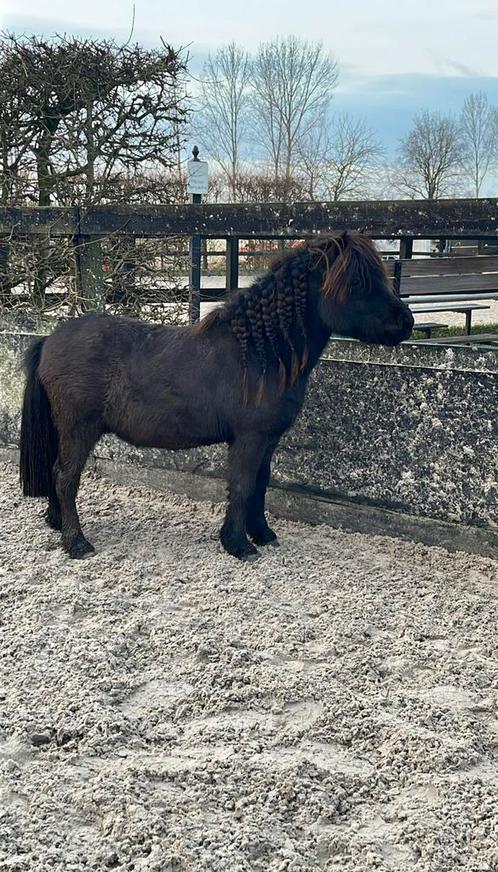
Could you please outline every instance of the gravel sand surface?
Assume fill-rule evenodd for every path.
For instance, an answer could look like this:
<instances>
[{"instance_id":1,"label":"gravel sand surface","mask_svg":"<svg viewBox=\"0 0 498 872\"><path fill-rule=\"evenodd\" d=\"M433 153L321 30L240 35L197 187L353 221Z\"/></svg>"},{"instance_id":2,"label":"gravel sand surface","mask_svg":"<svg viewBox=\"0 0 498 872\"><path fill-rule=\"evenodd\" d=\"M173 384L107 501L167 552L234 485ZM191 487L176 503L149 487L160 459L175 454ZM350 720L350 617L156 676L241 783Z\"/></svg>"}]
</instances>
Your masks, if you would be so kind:
<instances>
[{"instance_id":1,"label":"gravel sand surface","mask_svg":"<svg viewBox=\"0 0 498 872\"><path fill-rule=\"evenodd\" d=\"M223 553L217 539L222 507L114 484L86 474L79 500L84 527L99 554L83 562L71 562L59 549L58 536L42 524L42 504L20 499L14 466L0 468L0 872L81 872L112 869L163 872L307 872L313 870L424 872L498 870L498 721L497 562L405 542L277 521L282 547L268 550L255 564L241 564Z\"/></svg>"}]
</instances>

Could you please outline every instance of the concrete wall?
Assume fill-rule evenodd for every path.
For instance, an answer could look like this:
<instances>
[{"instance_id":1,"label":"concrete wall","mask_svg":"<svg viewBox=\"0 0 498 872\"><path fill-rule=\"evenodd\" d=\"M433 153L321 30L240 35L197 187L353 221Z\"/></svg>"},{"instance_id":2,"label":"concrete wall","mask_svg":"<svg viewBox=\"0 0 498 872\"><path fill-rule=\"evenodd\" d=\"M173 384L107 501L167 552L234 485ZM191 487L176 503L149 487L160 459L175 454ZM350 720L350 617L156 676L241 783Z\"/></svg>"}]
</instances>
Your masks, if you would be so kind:
<instances>
[{"instance_id":1,"label":"concrete wall","mask_svg":"<svg viewBox=\"0 0 498 872\"><path fill-rule=\"evenodd\" d=\"M21 404L24 379L21 369L22 354L34 337L26 334L18 334L0 333L0 445L17 445L19 433Z\"/></svg>"},{"instance_id":2,"label":"concrete wall","mask_svg":"<svg viewBox=\"0 0 498 872\"><path fill-rule=\"evenodd\" d=\"M483 551L483 546L472 548L472 542L488 542L494 555L498 540L498 353L488 350L406 345L394 350L364 347L353 342L332 343L313 376L305 408L293 431L285 438L274 460L274 484L280 488L278 501L282 513L306 517L310 520L335 520L329 506L335 505L335 515L345 527L406 534L424 541L451 543L452 536L441 525L453 525L453 539L467 549ZM127 469L129 477L175 487L182 481L190 492L195 481L204 495L221 491L207 488L208 479L218 480L224 477L226 450L220 447L175 453L131 448L113 438L103 439L95 453L106 472ZM22 380L18 368L20 353L30 337L7 335L0 336L0 442L16 444ZM319 512L299 510L299 505L312 498L330 510ZM429 522L439 522L439 532Z\"/></svg>"}]
</instances>

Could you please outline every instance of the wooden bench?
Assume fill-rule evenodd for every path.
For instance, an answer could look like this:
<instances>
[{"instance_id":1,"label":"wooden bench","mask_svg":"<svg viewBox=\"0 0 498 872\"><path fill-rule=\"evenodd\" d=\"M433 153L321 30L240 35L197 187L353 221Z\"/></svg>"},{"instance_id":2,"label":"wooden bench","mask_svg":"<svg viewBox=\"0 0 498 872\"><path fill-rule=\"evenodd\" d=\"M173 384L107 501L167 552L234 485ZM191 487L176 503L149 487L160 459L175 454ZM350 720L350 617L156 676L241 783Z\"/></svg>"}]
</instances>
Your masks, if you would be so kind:
<instances>
[{"instance_id":1,"label":"wooden bench","mask_svg":"<svg viewBox=\"0 0 498 872\"><path fill-rule=\"evenodd\" d=\"M446 328L448 326L446 323L428 322L415 322L413 330L415 332L417 331L423 333L427 338L431 338L432 331L436 329ZM412 313L415 314L415 312Z\"/></svg>"},{"instance_id":2,"label":"wooden bench","mask_svg":"<svg viewBox=\"0 0 498 872\"><path fill-rule=\"evenodd\" d=\"M418 313L441 312L460 312L465 314L465 324L466 334L470 336L472 314L475 310L489 308L480 301L498 299L498 256L440 257L410 258L387 262L386 267L393 280L395 290L410 306L414 315Z\"/></svg>"},{"instance_id":3,"label":"wooden bench","mask_svg":"<svg viewBox=\"0 0 498 872\"><path fill-rule=\"evenodd\" d=\"M472 312L478 310L490 309L490 305L484 305L476 303L459 304L459 305L445 304L435 304L427 306L411 306L413 316L424 313L432 313L453 312L465 314L465 329L466 335L471 335L471 320ZM447 325L437 325L440 326L449 326Z\"/></svg>"}]
</instances>

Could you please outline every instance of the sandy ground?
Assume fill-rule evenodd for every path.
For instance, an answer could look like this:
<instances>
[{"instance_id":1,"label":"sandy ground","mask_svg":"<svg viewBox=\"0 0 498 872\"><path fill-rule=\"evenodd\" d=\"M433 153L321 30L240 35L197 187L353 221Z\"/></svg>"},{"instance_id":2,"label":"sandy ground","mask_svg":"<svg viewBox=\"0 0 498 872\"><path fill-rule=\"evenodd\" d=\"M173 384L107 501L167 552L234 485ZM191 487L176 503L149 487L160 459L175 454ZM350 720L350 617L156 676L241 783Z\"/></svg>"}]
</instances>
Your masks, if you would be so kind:
<instances>
[{"instance_id":1,"label":"sandy ground","mask_svg":"<svg viewBox=\"0 0 498 872\"><path fill-rule=\"evenodd\" d=\"M0 466L0 871L81 872L105 869L206 872L307 872L311 870L426 872L498 870L498 646L496 628L498 563L403 542L278 521L281 549L270 549L254 564L241 564L222 553L217 538L221 508L85 477L80 500L85 530L99 550L94 559L71 563L58 548L58 537L41 523L41 504L20 499L15 468Z\"/></svg>"}]
</instances>

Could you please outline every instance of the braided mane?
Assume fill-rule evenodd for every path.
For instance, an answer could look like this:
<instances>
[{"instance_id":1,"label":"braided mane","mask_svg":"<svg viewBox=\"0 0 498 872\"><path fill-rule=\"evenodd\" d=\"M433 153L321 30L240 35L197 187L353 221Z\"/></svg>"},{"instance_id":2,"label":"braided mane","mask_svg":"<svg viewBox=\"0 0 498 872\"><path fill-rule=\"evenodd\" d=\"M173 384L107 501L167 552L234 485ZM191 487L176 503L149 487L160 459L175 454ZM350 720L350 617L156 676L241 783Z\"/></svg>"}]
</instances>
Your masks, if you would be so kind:
<instances>
[{"instance_id":1,"label":"braided mane","mask_svg":"<svg viewBox=\"0 0 498 872\"><path fill-rule=\"evenodd\" d=\"M320 292L341 302L346 300L352 283L359 282L368 293L374 273L385 279L385 269L369 238L356 233L347 232L305 242L274 260L265 274L254 282L251 287L233 293L225 303L204 317L195 328L198 333L206 333L217 324L227 323L239 343L244 374L244 401L248 401L248 365L249 347L253 348L259 364L260 376L255 402L260 402L264 394L266 376L271 367L278 367L279 390L283 391L288 384L293 384L308 364L309 308L310 275L314 270L323 273Z\"/></svg>"}]
</instances>

